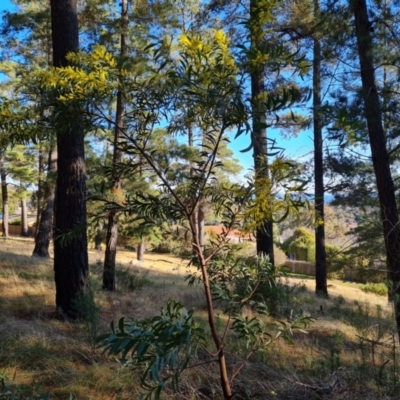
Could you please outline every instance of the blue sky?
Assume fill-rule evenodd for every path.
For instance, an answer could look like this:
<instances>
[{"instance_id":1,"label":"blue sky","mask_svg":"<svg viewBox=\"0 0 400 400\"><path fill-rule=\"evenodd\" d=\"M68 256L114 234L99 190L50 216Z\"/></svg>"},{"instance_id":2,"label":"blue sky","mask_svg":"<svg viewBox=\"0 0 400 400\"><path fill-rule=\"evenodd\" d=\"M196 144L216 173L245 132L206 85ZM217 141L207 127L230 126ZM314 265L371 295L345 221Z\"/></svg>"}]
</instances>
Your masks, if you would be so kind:
<instances>
[{"instance_id":1,"label":"blue sky","mask_svg":"<svg viewBox=\"0 0 400 400\"><path fill-rule=\"evenodd\" d=\"M268 136L272 139L276 140L276 146L284 149L284 154L288 157L295 159L304 158L307 154L309 159L312 154L313 148L313 143L311 137L312 133L309 131L304 131L299 133L298 137L294 137L289 140L281 138L277 130L269 129L268 132ZM232 134L232 139L229 147L234 151L235 157L239 159L243 167L247 170L253 166L252 150L245 153L239 151L245 149L250 145L250 139L249 135L243 135L237 139L233 140L234 134ZM11 0L0 0L0 14L4 11L8 10L13 12L16 8Z\"/></svg>"},{"instance_id":2,"label":"blue sky","mask_svg":"<svg viewBox=\"0 0 400 400\"><path fill-rule=\"evenodd\" d=\"M310 130L300 132L297 137L293 137L289 139L283 139L276 129L271 128L267 130L268 137L276 142L275 146L284 150L284 155L289 158L294 159L308 159L312 156L313 150L313 141L311 137L312 133ZM251 150L245 153L239 151L245 149L250 145L250 136L243 134L242 136L234 140L232 138L231 144L228 146L235 152L235 157L239 159L243 167L247 169L252 168L254 164L252 155L253 151Z\"/></svg>"},{"instance_id":3,"label":"blue sky","mask_svg":"<svg viewBox=\"0 0 400 400\"><path fill-rule=\"evenodd\" d=\"M0 12L4 11L5 10L14 10L16 5L12 4L11 0L0 0Z\"/></svg>"}]
</instances>

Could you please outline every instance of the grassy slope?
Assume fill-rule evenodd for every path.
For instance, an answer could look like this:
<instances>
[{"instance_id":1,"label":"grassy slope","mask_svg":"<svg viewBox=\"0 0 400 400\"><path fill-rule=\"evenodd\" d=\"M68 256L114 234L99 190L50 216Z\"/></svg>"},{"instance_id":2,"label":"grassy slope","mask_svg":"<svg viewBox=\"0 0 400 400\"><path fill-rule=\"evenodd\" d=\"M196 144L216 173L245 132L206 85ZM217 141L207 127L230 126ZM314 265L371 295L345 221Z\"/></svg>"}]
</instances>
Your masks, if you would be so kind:
<instances>
[{"instance_id":1,"label":"grassy slope","mask_svg":"<svg viewBox=\"0 0 400 400\"><path fill-rule=\"evenodd\" d=\"M30 258L33 244L30 240L1 240L0 245L0 372L14 379L15 386L29 395L49 390L54 399L69 399L70 392L80 400L118 400L139 399L140 388L131 370L119 368L116 362L102 355L93 345L93 336L105 330L111 321L124 315L139 318L156 314L169 297L179 300L188 308L194 307L199 320L204 319L204 304L200 288L187 287L183 279L187 271L186 263L169 255L147 254L143 266L134 262L135 253L119 252L118 292L104 294L100 289L102 253L91 251L92 281L97 306L101 309L100 318L80 323L61 322L54 318L54 291L52 263ZM393 325L390 307L384 297L364 293L357 286L335 282L330 288L332 295L328 301L315 298L313 281L289 278L290 285L305 284L303 289L296 289L295 296L283 300L283 309L302 310L318 320L308 328L309 334L294 333L292 344L281 340L274 343L267 352L253 356L244 370L238 383L258 390L262 399L369 399L400 398L398 385L399 353L393 339ZM190 369L182 381L183 390L180 396L169 395L165 398L194 399L203 397L194 388L207 387L209 393L216 393L213 398L218 399L218 386L217 371L209 364L198 369ZM316 386L317 381L326 386L336 370L341 381L329 395L322 397L307 385ZM230 343L229 363L233 368L245 354L244 344L232 337ZM218 315L222 322L224 316Z\"/></svg>"}]
</instances>

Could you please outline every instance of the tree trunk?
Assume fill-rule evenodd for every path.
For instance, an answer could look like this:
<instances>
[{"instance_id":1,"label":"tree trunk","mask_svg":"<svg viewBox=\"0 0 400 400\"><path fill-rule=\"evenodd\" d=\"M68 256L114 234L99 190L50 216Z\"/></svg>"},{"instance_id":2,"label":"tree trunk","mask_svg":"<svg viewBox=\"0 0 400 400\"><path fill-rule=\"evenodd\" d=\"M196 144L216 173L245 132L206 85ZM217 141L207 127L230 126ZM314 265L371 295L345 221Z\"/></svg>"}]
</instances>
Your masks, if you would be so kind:
<instances>
[{"instance_id":1,"label":"tree trunk","mask_svg":"<svg viewBox=\"0 0 400 400\"><path fill-rule=\"evenodd\" d=\"M8 190L6 178L6 172L4 162L4 158L2 154L0 157L0 177L1 181L2 201L2 211L3 215L2 222L3 220L2 228L2 232L4 237L8 237L9 236L8 229L9 211L8 198Z\"/></svg>"},{"instance_id":2,"label":"tree trunk","mask_svg":"<svg viewBox=\"0 0 400 400\"><path fill-rule=\"evenodd\" d=\"M108 221L105 256L103 274L103 290L115 291L115 274L116 250L118 235L118 214L114 211L110 211L108 217ZM125 102L122 83L117 94L116 120L114 134L113 166L112 187L113 193L118 196L121 190L121 180L120 175L117 169L118 165L121 161L121 153L118 147L122 137L122 132L124 125ZM128 0L122 0L121 5L122 21L120 68L122 69L124 60L127 54L127 38L128 16Z\"/></svg>"},{"instance_id":3,"label":"tree trunk","mask_svg":"<svg viewBox=\"0 0 400 400\"><path fill-rule=\"evenodd\" d=\"M55 198L55 186L57 170L57 151L54 145L49 153L48 166L48 171L46 181L44 184L44 206L41 211L40 221L36 228L37 228L35 238L35 247L32 255L44 258L50 258L49 250L49 246L52 235L54 202Z\"/></svg>"},{"instance_id":4,"label":"tree trunk","mask_svg":"<svg viewBox=\"0 0 400 400\"><path fill-rule=\"evenodd\" d=\"M54 248L54 263L56 294L56 307L61 316L72 318L78 317L75 301L86 293L89 272L87 247L86 194L86 177L84 143L84 134L79 110L71 110L72 112L62 115L57 122L57 143L58 157L57 168L58 172L56 190L55 213ZM51 0L51 13L53 52L53 63L56 68L70 65L65 56L70 52L75 52L79 50L79 34L77 14L77 0Z\"/></svg>"},{"instance_id":5,"label":"tree trunk","mask_svg":"<svg viewBox=\"0 0 400 400\"><path fill-rule=\"evenodd\" d=\"M37 205L36 210L37 208L36 221L36 229L38 229L40 221L41 214L43 206L42 203L43 195L44 187L43 189L44 181L43 183L44 171L44 152L43 147L44 146L40 145L38 161L38 178L37 201Z\"/></svg>"},{"instance_id":6,"label":"tree trunk","mask_svg":"<svg viewBox=\"0 0 400 400\"><path fill-rule=\"evenodd\" d=\"M28 228L27 211L27 207L26 198L24 197L21 201L21 236L23 237L27 237L28 235Z\"/></svg>"},{"instance_id":7,"label":"tree trunk","mask_svg":"<svg viewBox=\"0 0 400 400\"><path fill-rule=\"evenodd\" d=\"M117 249L118 229L118 215L114 211L110 211L108 217L108 222L106 240L105 258L104 262L103 271L103 290L114 291L115 289L115 275L116 253Z\"/></svg>"},{"instance_id":8,"label":"tree trunk","mask_svg":"<svg viewBox=\"0 0 400 400\"><path fill-rule=\"evenodd\" d=\"M261 178L268 177L267 142L266 119L266 111L265 107L262 103L262 97L265 91L264 65L257 64L251 66L251 85L252 121L253 127L252 136L254 165L256 180ZM274 264L273 231L273 224L269 221L265 221L262 226L257 229L256 234L257 255L261 253L269 256L270 263ZM263 28L259 23L259 14L262 10L258 0L250 0L250 25L251 47L255 54L260 47L264 36Z\"/></svg>"},{"instance_id":9,"label":"tree trunk","mask_svg":"<svg viewBox=\"0 0 400 400\"><path fill-rule=\"evenodd\" d=\"M366 4L365 0L353 0L352 3L354 15L358 50L359 56L366 117L373 164L376 179L387 259L388 276L392 283L389 291L394 302L395 315L398 334L400 339L400 228L394 186L390 168L390 160L386 145L386 138L382 123L382 117L379 97L375 81L375 71L373 59L373 47Z\"/></svg>"},{"instance_id":10,"label":"tree trunk","mask_svg":"<svg viewBox=\"0 0 400 400\"><path fill-rule=\"evenodd\" d=\"M98 223L97 229L96 230L96 234L94 239L95 245L95 250L101 250L101 245L103 240L104 222L103 220L99 220Z\"/></svg>"},{"instance_id":11,"label":"tree trunk","mask_svg":"<svg viewBox=\"0 0 400 400\"><path fill-rule=\"evenodd\" d=\"M141 239L141 242L138 243L137 248L137 260L140 261L144 261L145 247L145 241L143 236Z\"/></svg>"},{"instance_id":12,"label":"tree trunk","mask_svg":"<svg viewBox=\"0 0 400 400\"><path fill-rule=\"evenodd\" d=\"M327 271L326 258L325 235L324 200L324 184L323 179L324 175L323 164L323 147L322 126L321 103L321 47L319 38L317 37L318 33L314 33L313 64L313 109L314 131L314 162L315 196L315 213L318 221L315 228L316 274L316 294L328 295L327 284ZM314 0L314 14L317 18L319 14L319 0Z\"/></svg>"},{"instance_id":13,"label":"tree trunk","mask_svg":"<svg viewBox=\"0 0 400 400\"><path fill-rule=\"evenodd\" d=\"M199 250L195 244L196 240L199 236L198 207L194 207L194 209L192 205L191 215L190 216L194 229L192 240L192 247L193 263L197 263L197 259ZM188 144L189 148L194 148L194 137L192 127L189 123L188 130ZM194 166L192 160L189 160L189 174L192 179L195 175ZM195 200L192 200L193 204Z\"/></svg>"}]
</instances>

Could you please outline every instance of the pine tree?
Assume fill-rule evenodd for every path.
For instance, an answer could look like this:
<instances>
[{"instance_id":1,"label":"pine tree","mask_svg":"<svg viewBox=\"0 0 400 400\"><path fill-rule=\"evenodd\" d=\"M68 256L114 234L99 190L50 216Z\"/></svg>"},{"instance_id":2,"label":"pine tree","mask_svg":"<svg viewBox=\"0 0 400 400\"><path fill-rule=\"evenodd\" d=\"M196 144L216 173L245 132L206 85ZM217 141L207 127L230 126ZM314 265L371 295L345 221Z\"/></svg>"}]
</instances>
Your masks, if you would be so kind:
<instances>
[{"instance_id":1,"label":"pine tree","mask_svg":"<svg viewBox=\"0 0 400 400\"><path fill-rule=\"evenodd\" d=\"M37 85L26 78L35 69L40 68L45 69L51 65L52 51L50 17L50 5L48 1L38 0L31 1L23 0L17 0L16 4L20 7L16 13L7 12L3 18L2 30L4 46L8 52L12 49L13 54L8 56L5 52L5 60L9 57L18 74L25 77L24 82L14 82L14 88L23 94L24 100L29 99L32 107L37 113L37 128L33 133L32 138L40 142L40 155L39 160L40 168L36 201L37 201L37 218L35 239L34 256L49 258L49 246L52 235L53 221L53 211L55 191L56 157L57 157L52 129L45 121L45 114L48 101L43 90L37 89ZM22 40L14 41L15 35L24 32ZM44 179L44 170L47 170L47 175ZM14 60L18 57L18 62Z\"/></svg>"},{"instance_id":2,"label":"pine tree","mask_svg":"<svg viewBox=\"0 0 400 400\"><path fill-rule=\"evenodd\" d=\"M318 36L320 32L314 32L313 43L313 111L314 133L314 173L315 195L315 212L317 219L315 231L315 235L316 287L316 294L328 295L327 284L327 265L326 258L325 235L324 198L325 191L324 186L323 144L322 129L321 94L321 44ZM314 17L319 18L320 8L319 0L314 0Z\"/></svg>"},{"instance_id":3,"label":"pine tree","mask_svg":"<svg viewBox=\"0 0 400 400\"><path fill-rule=\"evenodd\" d=\"M266 121L266 108L264 104L265 98L265 69L263 61L257 60L258 55L263 53L264 30L265 16L268 12L265 8L265 4L261 1L257 0L250 0L249 33L251 45L250 51L254 59L249 60L250 67L251 87L252 117L252 125L253 123L252 135L254 166L256 179L260 179L264 177L268 178L267 140ZM273 226L272 221L265 221L263 225L256 231L257 254L261 254L268 255L270 262L274 265L273 232Z\"/></svg>"},{"instance_id":4,"label":"pine tree","mask_svg":"<svg viewBox=\"0 0 400 400\"><path fill-rule=\"evenodd\" d=\"M390 166L389 154L386 145L386 136L383 129L381 108L379 96L375 78L375 69L373 57L374 51L367 9L365 0L353 0L352 5L355 21L355 31L359 57L365 109L365 117L367 121L368 132L373 164L376 180L386 252L388 275L392 284L390 292L391 297L394 301L397 330L400 338L400 227L394 187Z\"/></svg>"},{"instance_id":5,"label":"pine tree","mask_svg":"<svg viewBox=\"0 0 400 400\"><path fill-rule=\"evenodd\" d=\"M4 237L9 237L8 230L9 207L8 191L7 182L7 174L5 166L4 151L0 155L0 175L1 181L2 203L2 233Z\"/></svg>"},{"instance_id":6,"label":"pine tree","mask_svg":"<svg viewBox=\"0 0 400 400\"><path fill-rule=\"evenodd\" d=\"M84 134L82 124L81 109L59 112L57 131L58 169L55 210L54 251L54 264L56 291L56 304L59 314L75 319L78 315L74 301L79 297L85 294L88 284L88 264L86 222L86 179L84 141ZM79 36L76 0L51 0L52 41L53 45L53 63L55 67L64 67L71 64L66 57L68 53L78 51L79 45Z\"/></svg>"},{"instance_id":7,"label":"pine tree","mask_svg":"<svg viewBox=\"0 0 400 400\"><path fill-rule=\"evenodd\" d=\"M122 155L119 147L120 145L124 127L125 101L125 97L122 78L121 80L117 95L117 101L115 121L114 131L113 150L112 180L111 184L113 193L117 198L120 194L121 190L121 178L118 170L118 166L121 162ZM111 291L115 291L115 274L116 252L118 233L118 215L114 210L110 210L108 216L108 221L103 276L103 289ZM128 15L128 0L122 0L121 5L121 19L120 52L120 69L122 69L128 53L127 43Z\"/></svg>"}]
</instances>

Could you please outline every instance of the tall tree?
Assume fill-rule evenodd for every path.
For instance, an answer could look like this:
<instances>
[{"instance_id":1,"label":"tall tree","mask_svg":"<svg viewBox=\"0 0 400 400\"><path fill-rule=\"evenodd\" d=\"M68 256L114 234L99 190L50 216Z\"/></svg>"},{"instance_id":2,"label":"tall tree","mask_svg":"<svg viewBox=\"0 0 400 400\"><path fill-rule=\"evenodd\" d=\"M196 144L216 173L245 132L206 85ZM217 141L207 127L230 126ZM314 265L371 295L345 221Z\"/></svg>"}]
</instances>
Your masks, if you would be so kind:
<instances>
[{"instance_id":1,"label":"tall tree","mask_svg":"<svg viewBox=\"0 0 400 400\"><path fill-rule=\"evenodd\" d=\"M124 126L125 100L123 88L123 81L121 76L120 83L117 95L117 101L113 143L114 147L113 152L112 179L111 185L113 194L118 197L121 190L121 176L118 168L122 157L121 151L119 147L121 140ZM110 210L108 214L108 221L103 276L103 289L111 291L115 291L115 269L118 233L118 213L114 210ZM128 0L122 0L121 5L121 25L120 54L120 70L122 71L124 63L128 52L127 45L128 11Z\"/></svg>"},{"instance_id":2,"label":"tall tree","mask_svg":"<svg viewBox=\"0 0 400 400\"><path fill-rule=\"evenodd\" d=\"M27 202L27 198L29 193L27 187L37 182L37 164L36 151L31 148L32 147L21 145L15 145L7 150L5 154L5 159L6 163L5 168L7 175L11 178L16 189L16 197L18 198L21 209L21 236L28 236Z\"/></svg>"},{"instance_id":3,"label":"tall tree","mask_svg":"<svg viewBox=\"0 0 400 400\"><path fill-rule=\"evenodd\" d=\"M327 284L326 257L325 236L324 201L324 185L323 148L322 125L321 98L321 45L318 31L315 31L313 37L313 112L314 134L314 174L315 196L315 213L317 217L317 221L315 229L315 242L316 280L316 294L328 295ZM314 14L317 19L320 12L320 7L319 0L314 0Z\"/></svg>"},{"instance_id":4,"label":"tall tree","mask_svg":"<svg viewBox=\"0 0 400 400\"><path fill-rule=\"evenodd\" d=\"M264 177L268 178L267 157L267 147L266 114L267 110L265 106L265 71L263 59L259 60L259 53L263 54L265 15L269 13L265 8L263 2L258 0L250 0L250 15L248 24L249 28L251 48L250 52L252 56L249 62L250 66L251 88L252 116L252 125L253 123L252 135L254 166L256 176L256 180ZM257 254L262 253L269 256L270 263L274 264L273 233L273 225L271 221L265 221L263 225L256 230Z\"/></svg>"},{"instance_id":5,"label":"tall tree","mask_svg":"<svg viewBox=\"0 0 400 400\"><path fill-rule=\"evenodd\" d=\"M0 152L0 175L1 181L2 203L2 233L4 237L9 237L8 230L9 208L7 180L7 173L5 167L4 152Z\"/></svg>"},{"instance_id":6,"label":"tall tree","mask_svg":"<svg viewBox=\"0 0 400 400\"><path fill-rule=\"evenodd\" d=\"M365 111L365 117L367 121L368 133L378 194L387 261L388 276L392 283L390 293L394 303L397 330L400 338L400 227L394 187L390 165L390 159L386 141L386 137L383 127L380 101L375 79L374 50L371 32L371 24L369 20L367 8L365 0L352 0L352 6L355 19L355 29L360 65Z\"/></svg>"},{"instance_id":7,"label":"tall tree","mask_svg":"<svg viewBox=\"0 0 400 400\"><path fill-rule=\"evenodd\" d=\"M14 68L21 71L15 75L25 77L28 69L42 68L44 69L50 66L52 61L50 2L41 0L14 0L18 7L18 12L6 12L3 17L2 34L3 49L3 61L9 58L16 64ZM39 180L37 194L37 218L35 239L34 256L49 258L49 246L52 235L53 221L53 211L55 192L56 152L53 129L45 130L45 115L48 104L46 93L42 89L38 89L36 82L32 84L26 77L22 83L14 84L14 88L20 86L19 90L22 94L24 101L29 100L37 114L37 118L39 123L35 124L36 128L33 133L40 142L39 171ZM15 41L15 35L21 36L21 40ZM47 177L43 179L45 169L47 169Z\"/></svg>"},{"instance_id":8,"label":"tall tree","mask_svg":"<svg viewBox=\"0 0 400 400\"><path fill-rule=\"evenodd\" d=\"M74 302L80 296L85 294L88 284L88 262L86 224L86 175L84 154L84 134L82 124L81 109L70 110L66 112L59 112L56 119L57 125L58 173L57 178L55 210L54 251L54 264L56 291L56 306L59 313L64 316L74 318L78 316ZM51 21L52 27L53 61L54 67L63 67L71 65L66 57L69 52L77 52L79 47L79 34L77 12L77 0L51 0Z\"/></svg>"},{"instance_id":9,"label":"tall tree","mask_svg":"<svg viewBox=\"0 0 400 400\"><path fill-rule=\"evenodd\" d=\"M57 151L55 145L52 143L48 158L48 168L46 180L43 184L43 200L44 205L41 209L39 221L36 228L35 245L32 255L37 257L48 258L50 257L49 250L50 241L52 236L54 203L55 199L55 183L57 171Z\"/></svg>"}]
</instances>

